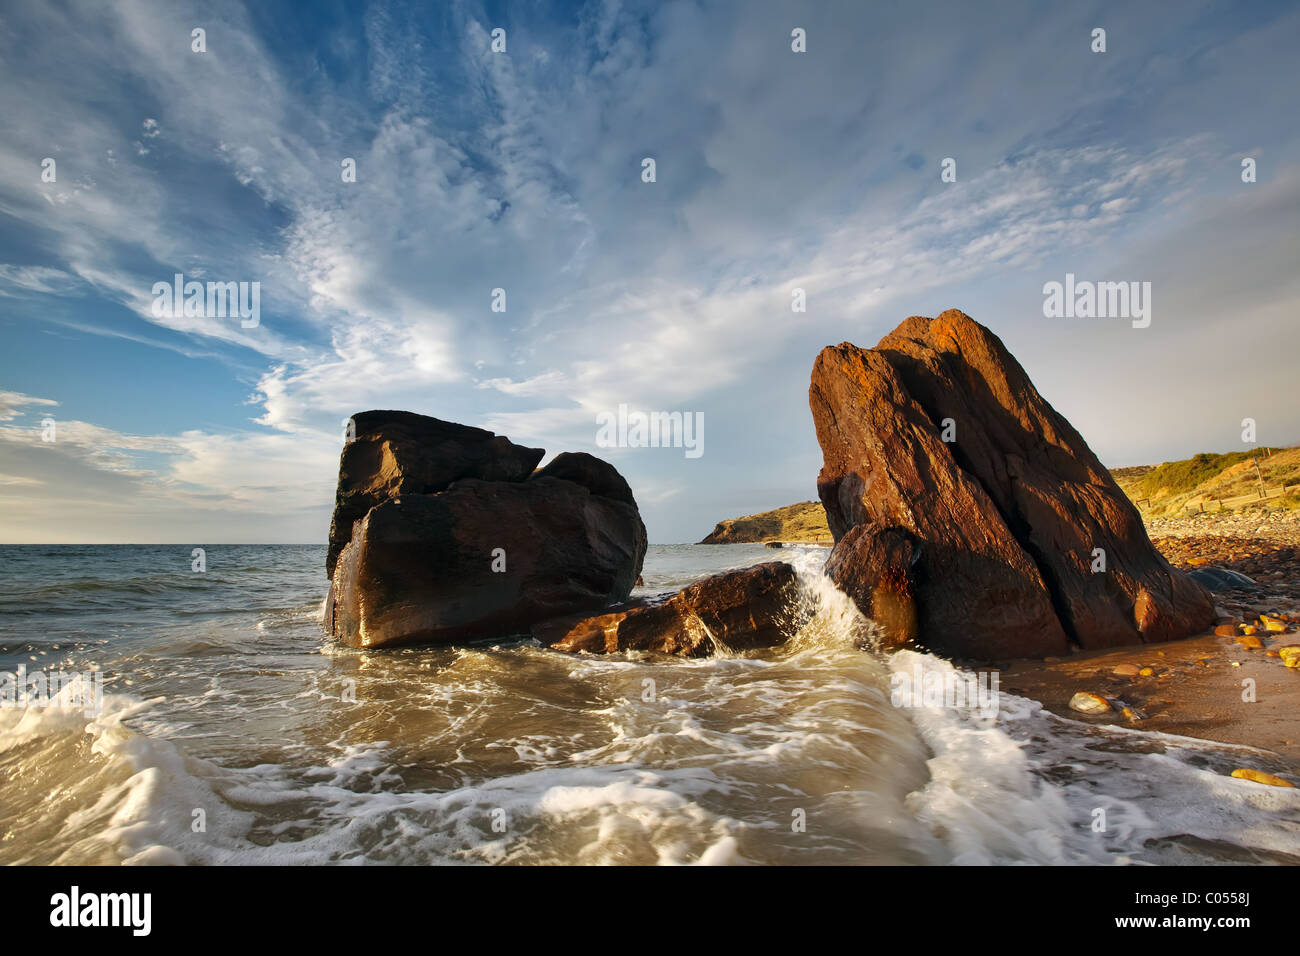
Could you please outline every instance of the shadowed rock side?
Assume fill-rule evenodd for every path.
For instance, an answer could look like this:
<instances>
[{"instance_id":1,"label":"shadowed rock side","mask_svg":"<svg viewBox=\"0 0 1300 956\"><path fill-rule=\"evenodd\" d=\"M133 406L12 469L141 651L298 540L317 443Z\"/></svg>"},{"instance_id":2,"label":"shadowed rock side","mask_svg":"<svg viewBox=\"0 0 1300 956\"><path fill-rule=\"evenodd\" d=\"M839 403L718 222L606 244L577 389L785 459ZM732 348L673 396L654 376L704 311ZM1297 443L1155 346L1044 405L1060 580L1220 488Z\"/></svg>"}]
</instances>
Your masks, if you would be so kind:
<instances>
[{"instance_id":1,"label":"shadowed rock side","mask_svg":"<svg viewBox=\"0 0 1300 956\"><path fill-rule=\"evenodd\" d=\"M453 643L528 633L532 625L547 618L597 610L627 599L640 573L647 545L646 533L630 489L612 465L586 454L561 454L543 470L530 471L543 452L514 445L487 432L406 413L371 413L358 416L358 436L367 428L367 441L360 452L344 449L334 532L338 533L340 517L377 498L348 528L335 561L323 624L334 637L358 647ZM445 476L466 471L507 476L497 480ZM434 492L405 491L386 497L389 487L435 488ZM391 429L380 416L393 416Z\"/></svg>"},{"instance_id":2,"label":"shadowed rock side","mask_svg":"<svg viewBox=\"0 0 1300 956\"><path fill-rule=\"evenodd\" d=\"M880 643L889 648L909 646L917 642L919 635L919 619L915 581L912 572L913 565L920 559L921 549L911 535L897 528L882 529L872 524L861 524L850 529L835 547L824 569L833 582L851 598L862 612L881 628Z\"/></svg>"},{"instance_id":3,"label":"shadowed rock side","mask_svg":"<svg viewBox=\"0 0 1300 956\"><path fill-rule=\"evenodd\" d=\"M533 637L551 647L569 652L612 653L635 650L693 657L709 656L721 648L739 650L773 646L784 642L799 626L797 575L793 567L782 562L770 562L707 577L670 596L627 603L597 615L554 620L533 627Z\"/></svg>"},{"instance_id":4,"label":"shadowed rock side","mask_svg":"<svg viewBox=\"0 0 1300 956\"><path fill-rule=\"evenodd\" d=\"M628 504L635 508L636 503L629 485L612 465L587 453L564 452L560 454L543 468L536 471L530 476L530 481L548 477L573 482L584 487L594 495Z\"/></svg>"},{"instance_id":5,"label":"shadowed rock side","mask_svg":"<svg viewBox=\"0 0 1300 956\"><path fill-rule=\"evenodd\" d=\"M1137 511L1072 426L1045 401L997 337L960 311L950 310L934 319L912 316L871 350L846 343L822 350L814 365L809 401L825 461L817 486L837 543L858 525L904 529L922 548L913 571L921 642L946 653L987 658L1049 655L1066 651L1070 639L1087 649L1172 639L1202 630L1213 618L1213 604L1204 589L1168 564L1151 545ZM1104 551L1105 572L1093 573L1094 548ZM953 440L944 442L945 423Z\"/></svg>"},{"instance_id":6,"label":"shadowed rock side","mask_svg":"<svg viewBox=\"0 0 1300 956\"><path fill-rule=\"evenodd\" d=\"M327 575L333 575L338 556L351 537L353 524L378 503L405 494L431 494L444 490L455 480L472 477L490 481L522 481L531 474L544 454L544 450L523 447L485 430L404 411L365 411L352 416L356 437L348 442L342 453L326 563Z\"/></svg>"}]
</instances>

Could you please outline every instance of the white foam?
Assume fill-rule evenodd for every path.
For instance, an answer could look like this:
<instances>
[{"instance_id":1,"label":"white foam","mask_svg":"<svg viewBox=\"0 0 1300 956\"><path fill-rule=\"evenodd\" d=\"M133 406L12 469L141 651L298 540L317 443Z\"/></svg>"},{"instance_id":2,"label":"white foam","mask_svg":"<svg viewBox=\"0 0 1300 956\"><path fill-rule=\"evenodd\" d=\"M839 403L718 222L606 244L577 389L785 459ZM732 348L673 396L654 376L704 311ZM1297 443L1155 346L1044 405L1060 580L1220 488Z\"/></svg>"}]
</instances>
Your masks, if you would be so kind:
<instances>
[{"instance_id":1,"label":"white foam","mask_svg":"<svg viewBox=\"0 0 1300 956\"><path fill-rule=\"evenodd\" d=\"M996 719L970 709L893 707L889 676L917 668L945 676L951 663L905 650L886 657L867 651L876 628L821 574L826 548L790 547L783 557L798 569L804 626L785 647L702 660L668 660L647 656L564 656L530 646L369 656L315 641L300 660L273 660L269 684L259 663L236 669L207 655L180 658L191 671L142 679L140 685L184 689L165 700L109 693L97 718L68 707L0 711L0 757L44 772L17 775L38 788L50 780L61 799L8 783L0 798L4 812L34 813L38 825L0 848L4 862L245 863L647 863L672 864L863 863L1106 863L1260 859L1300 862L1300 791L1265 787L1226 776L1245 759L1242 749L1061 719L1030 701L1002 693ZM229 738L231 724L250 729L248 750L229 747L226 761L196 758L211 737ZM358 704L344 703L335 683L356 678ZM1106 811L1106 831L1091 828L1097 808ZM193 829L196 808L207 815L203 832ZM257 753L238 767L228 754ZM656 692L642 699L647 678Z\"/></svg>"},{"instance_id":2,"label":"white foam","mask_svg":"<svg viewBox=\"0 0 1300 956\"><path fill-rule=\"evenodd\" d=\"M1247 857L1300 860L1300 789L1265 787L1227 775L1241 760L1240 748L1156 733L1087 724L1055 716L1033 701L1002 693L998 717L990 721L971 709L909 707L908 712L934 755L927 761L931 782L908 798L909 809L946 843L954 863L1110 863L1180 861L1189 854L1187 837L1227 844L1210 854L1209 859L1232 859L1236 847ZM914 666L941 674L954 669L950 663L929 655L902 650L891 657L891 669L907 674ZM1098 809L1104 810L1105 831L1094 830Z\"/></svg>"}]
</instances>

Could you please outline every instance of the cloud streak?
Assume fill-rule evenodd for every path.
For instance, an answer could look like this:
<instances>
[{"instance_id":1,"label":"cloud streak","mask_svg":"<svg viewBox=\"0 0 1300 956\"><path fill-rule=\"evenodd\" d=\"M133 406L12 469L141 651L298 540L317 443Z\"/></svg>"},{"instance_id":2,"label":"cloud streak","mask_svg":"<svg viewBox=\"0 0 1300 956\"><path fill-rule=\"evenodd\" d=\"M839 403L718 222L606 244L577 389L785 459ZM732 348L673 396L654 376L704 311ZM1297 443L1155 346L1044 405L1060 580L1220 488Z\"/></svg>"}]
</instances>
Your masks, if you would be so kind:
<instances>
[{"instance_id":1,"label":"cloud streak","mask_svg":"<svg viewBox=\"0 0 1300 956\"><path fill-rule=\"evenodd\" d=\"M1178 324L1157 314L1150 336L1118 345L1134 368L1163 369L1180 334L1211 321L1212 290L1243 263L1203 256L1194 271L1172 269L1195 209L1215 207L1238 234L1294 248L1294 231L1269 211L1294 207L1297 169L1281 161L1296 144L1273 93L1287 67L1265 56L1300 18L1280 11L1267 31L1215 5L1183 18L1108 7L1106 20L1125 53L1093 58L1083 15L1008 3L992 18L954 2L931 15L845 6L625 4L521 8L499 23L472 4L431 12L414 5L370 4L351 19L311 23L315 44L291 45L243 7L122 2L19 8L0 28L0 108L14 122L0 149L0 300L20 322L95 333L59 347L70 369L52 389L20 367L0 368L0 443L20 463L3 469L29 518L0 520L0 539L160 534L173 526L220 529L223 510L279 541L324 538L343 418L366 407L401 407L496 429L523 443L606 454L640 490L653 540L697 539L719 519L714 488L742 488L724 504L746 512L809 498L818 463L803 395L816 348L847 338L869 344L907 315L961 306L1001 333L1105 456L1199 451L1196 424L1165 419L1159 443L1134 423L1099 415L1088 370L1116 361L1114 331L1044 326L1035 291L1059 270L1159 279L1156 300L1179 304ZM595 447L595 415L620 405L707 413L710 448L703 460ZM97 348L135 359L136 385L164 408L186 374L200 387L243 394L196 421L166 429L141 405L94 424L84 420L114 380L86 371ZM154 317L150 288L173 276L263 283L263 324L254 330L222 317ZM1284 260L1263 256L1237 306L1262 329L1295 297ZM33 443L35 417L58 401L73 408L55 451ZM1242 192L1235 165L1249 147L1268 170L1252 194ZM1221 53L1184 64L1163 58L1170 35ZM1158 373L1167 407L1185 406L1184 382ZM1112 383L1114 394L1158 400L1142 381ZM1272 427L1300 435L1300 418L1277 408ZM509 54L490 53L489 30L507 28ZM809 53L790 53L789 30L808 29ZM82 506L78 496L113 504L111 521ZM938 163L956 157L958 182L941 183ZM57 159L58 182L40 182L40 160ZM190 50L193 26L207 29L208 53ZM658 182L640 181L642 157L656 158ZM1241 142L1240 128L1270 130L1265 141ZM791 312L793 289L805 289L809 311ZM506 312L491 310L496 288L506 290ZM343 159L355 160L356 182L341 177ZM86 485L57 478L55 462Z\"/></svg>"}]
</instances>

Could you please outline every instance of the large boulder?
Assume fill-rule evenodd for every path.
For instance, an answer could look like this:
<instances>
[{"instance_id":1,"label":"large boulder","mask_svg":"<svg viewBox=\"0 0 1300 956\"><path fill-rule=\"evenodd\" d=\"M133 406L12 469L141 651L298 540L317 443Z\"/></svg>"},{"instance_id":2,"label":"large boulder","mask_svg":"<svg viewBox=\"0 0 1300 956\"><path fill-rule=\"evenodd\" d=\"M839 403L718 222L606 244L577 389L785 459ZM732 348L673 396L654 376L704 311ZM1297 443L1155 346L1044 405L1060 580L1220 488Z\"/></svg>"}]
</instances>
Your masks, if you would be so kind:
<instances>
[{"instance_id":1,"label":"large boulder","mask_svg":"<svg viewBox=\"0 0 1300 956\"><path fill-rule=\"evenodd\" d=\"M365 422L368 448L363 455L344 450L340 479L340 492L333 533L341 532L340 517L372 501L338 538L342 544L333 565L323 624L333 636L353 646L370 648L415 644L441 644L527 634L533 624L552 617L593 612L626 600L639 576L646 549L646 533L629 486L612 465L586 454L562 454L543 470L531 471L542 451L522 448L486 432L405 413L367 413L358 417L358 437ZM446 476L466 470L499 476L493 479ZM377 455L381 466L367 471L368 455ZM421 435L435 442L431 447L420 447ZM376 416L392 415L392 429Z\"/></svg>"},{"instance_id":2,"label":"large boulder","mask_svg":"<svg viewBox=\"0 0 1300 956\"><path fill-rule=\"evenodd\" d=\"M607 653L642 651L689 657L711 656L720 649L741 650L773 646L784 642L798 627L801 620L796 571L784 562L771 562L710 576L671 595L622 604L597 615L566 618L541 623L533 628L534 638L555 649L573 652Z\"/></svg>"},{"instance_id":3,"label":"large boulder","mask_svg":"<svg viewBox=\"0 0 1300 956\"><path fill-rule=\"evenodd\" d=\"M350 539L354 523L380 502L405 494L430 494L444 490L454 481L468 477L492 481L523 481L534 471L545 450L523 447L485 430L404 411L367 411L351 416L354 432L342 453L326 563L327 575L333 575L337 558Z\"/></svg>"},{"instance_id":4,"label":"large boulder","mask_svg":"<svg viewBox=\"0 0 1300 956\"><path fill-rule=\"evenodd\" d=\"M905 530L921 548L913 571L921 641L929 647L960 656L987 658L1049 655L1064 652L1072 642L1086 649L1174 639L1201 630L1215 617L1211 598L1202 587L1172 567L1152 546L1137 511L1072 426L1044 400L996 335L957 310L933 318L911 317L871 350L845 343L822 350L814 366L809 400L825 461L817 485L837 544L859 524Z\"/></svg>"}]
</instances>

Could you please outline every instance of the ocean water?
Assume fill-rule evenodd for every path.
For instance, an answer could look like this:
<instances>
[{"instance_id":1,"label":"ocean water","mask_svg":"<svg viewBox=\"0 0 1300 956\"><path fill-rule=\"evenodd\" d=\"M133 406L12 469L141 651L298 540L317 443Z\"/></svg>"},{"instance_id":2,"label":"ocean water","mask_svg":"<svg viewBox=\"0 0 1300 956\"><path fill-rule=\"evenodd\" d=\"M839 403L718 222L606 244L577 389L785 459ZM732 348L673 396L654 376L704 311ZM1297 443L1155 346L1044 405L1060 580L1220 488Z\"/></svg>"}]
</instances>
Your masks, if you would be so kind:
<instances>
[{"instance_id":1,"label":"ocean water","mask_svg":"<svg viewBox=\"0 0 1300 956\"><path fill-rule=\"evenodd\" d=\"M1254 785L1225 776L1252 753L1240 748L1062 719L1021 698L1001 693L995 714L968 708L893 706L890 687L897 673L953 673L947 661L909 652L881 656L870 646L874 627L820 574L825 548L734 546L652 546L645 562L643 593L673 589L723 568L782 558L797 565L809 622L786 647L701 660L566 656L520 640L455 649L353 650L328 642L317 625L325 590L323 546L212 546L204 573L192 572L189 546L0 546L0 671L100 674L103 707L89 714L70 697L46 706L0 706L0 863L351 864L571 863L628 864L1300 863L1300 791Z\"/></svg>"}]
</instances>

